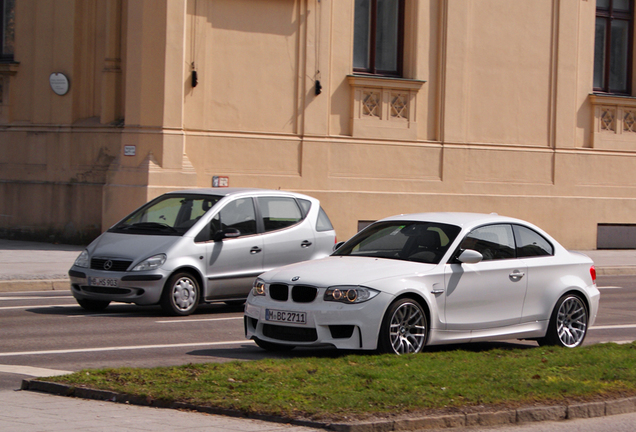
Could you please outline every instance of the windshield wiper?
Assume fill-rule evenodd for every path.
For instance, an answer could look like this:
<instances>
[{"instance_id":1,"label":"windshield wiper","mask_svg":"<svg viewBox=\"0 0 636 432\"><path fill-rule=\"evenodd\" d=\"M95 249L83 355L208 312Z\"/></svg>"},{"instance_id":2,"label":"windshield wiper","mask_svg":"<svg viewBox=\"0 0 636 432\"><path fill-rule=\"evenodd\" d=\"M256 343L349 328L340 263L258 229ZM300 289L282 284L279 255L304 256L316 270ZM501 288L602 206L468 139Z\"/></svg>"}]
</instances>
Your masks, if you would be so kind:
<instances>
[{"instance_id":1,"label":"windshield wiper","mask_svg":"<svg viewBox=\"0 0 636 432\"><path fill-rule=\"evenodd\" d=\"M174 233L180 233L176 229L168 225L163 223L153 222L142 222L138 223L135 223L131 225L119 226L115 228L123 231L132 230L160 231L168 231Z\"/></svg>"}]
</instances>

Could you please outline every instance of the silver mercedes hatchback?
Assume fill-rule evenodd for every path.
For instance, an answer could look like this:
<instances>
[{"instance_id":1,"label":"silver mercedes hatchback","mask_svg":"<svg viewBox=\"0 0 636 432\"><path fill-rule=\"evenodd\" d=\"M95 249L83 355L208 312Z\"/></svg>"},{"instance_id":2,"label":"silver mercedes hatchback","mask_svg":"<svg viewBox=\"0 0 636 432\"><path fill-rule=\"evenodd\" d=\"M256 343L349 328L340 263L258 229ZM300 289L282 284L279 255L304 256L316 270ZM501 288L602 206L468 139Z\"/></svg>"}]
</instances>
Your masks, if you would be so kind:
<instances>
[{"instance_id":1,"label":"silver mercedes hatchback","mask_svg":"<svg viewBox=\"0 0 636 432\"><path fill-rule=\"evenodd\" d=\"M185 190L167 193L147 203L113 226L92 242L79 256L69 271L72 293L81 307L92 311L105 309L112 301L148 305L160 304L166 313L173 315L190 315L201 302L225 302L229 304L240 304L245 301L257 276L264 272L287 264L325 257L331 253L336 242L336 234L330 221L317 199L301 194L276 190L235 188Z\"/></svg>"}]
</instances>

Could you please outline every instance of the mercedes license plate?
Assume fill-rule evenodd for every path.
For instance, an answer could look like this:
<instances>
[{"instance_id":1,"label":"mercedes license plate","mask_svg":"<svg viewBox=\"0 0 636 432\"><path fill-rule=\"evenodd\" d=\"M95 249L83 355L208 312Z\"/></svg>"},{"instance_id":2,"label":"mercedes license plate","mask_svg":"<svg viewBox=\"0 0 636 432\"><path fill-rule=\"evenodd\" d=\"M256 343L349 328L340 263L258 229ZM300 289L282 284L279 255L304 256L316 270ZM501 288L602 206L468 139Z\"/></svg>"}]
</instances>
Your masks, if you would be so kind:
<instances>
[{"instance_id":1,"label":"mercedes license plate","mask_svg":"<svg viewBox=\"0 0 636 432\"><path fill-rule=\"evenodd\" d=\"M88 283L90 286L113 287L118 287L119 283L119 279L113 278L93 277L89 277L88 279Z\"/></svg>"}]
</instances>

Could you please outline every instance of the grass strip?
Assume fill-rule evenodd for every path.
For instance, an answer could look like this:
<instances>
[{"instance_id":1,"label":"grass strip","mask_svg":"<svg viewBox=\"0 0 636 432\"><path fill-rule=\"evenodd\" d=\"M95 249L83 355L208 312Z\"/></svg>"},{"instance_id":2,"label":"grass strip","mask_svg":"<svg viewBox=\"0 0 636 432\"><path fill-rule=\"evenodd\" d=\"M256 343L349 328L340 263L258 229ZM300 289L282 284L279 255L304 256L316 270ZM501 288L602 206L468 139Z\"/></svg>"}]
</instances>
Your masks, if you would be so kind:
<instances>
[{"instance_id":1,"label":"grass strip","mask_svg":"<svg viewBox=\"0 0 636 432\"><path fill-rule=\"evenodd\" d=\"M311 357L218 363L193 364L171 367L88 370L42 380L123 393L160 400L241 410L245 412L323 419L359 418L486 405L514 407L528 404L594 400L600 397L636 395L636 343L623 345L599 344L572 350L559 348L504 349L500 348L478 351L441 349L414 355L348 355L333 357Z\"/></svg>"}]
</instances>

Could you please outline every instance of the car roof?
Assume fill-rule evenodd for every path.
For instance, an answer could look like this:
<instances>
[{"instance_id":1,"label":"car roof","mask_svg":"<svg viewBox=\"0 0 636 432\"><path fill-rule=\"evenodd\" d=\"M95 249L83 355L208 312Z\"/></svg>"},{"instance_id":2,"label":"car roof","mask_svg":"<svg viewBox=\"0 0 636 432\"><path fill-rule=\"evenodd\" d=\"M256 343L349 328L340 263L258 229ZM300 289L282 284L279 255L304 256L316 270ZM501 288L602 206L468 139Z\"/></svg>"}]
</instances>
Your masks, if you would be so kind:
<instances>
[{"instance_id":1,"label":"car roof","mask_svg":"<svg viewBox=\"0 0 636 432\"><path fill-rule=\"evenodd\" d=\"M463 228L468 228L490 223L519 223L532 226L532 224L518 219L499 215L495 213L488 214L459 212L433 212L431 213L418 213L397 215L382 219L382 221L401 220L444 223L459 226Z\"/></svg>"},{"instance_id":2,"label":"car roof","mask_svg":"<svg viewBox=\"0 0 636 432\"><path fill-rule=\"evenodd\" d=\"M277 190L254 188L229 187L227 188L201 188L181 190L168 192L168 194L196 194L222 196L224 197L238 195L264 196L266 195L270 196L274 195L283 196L287 196L291 195L298 198L316 200L315 198L293 192L282 190Z\"/></svg>"}]
</instances>

